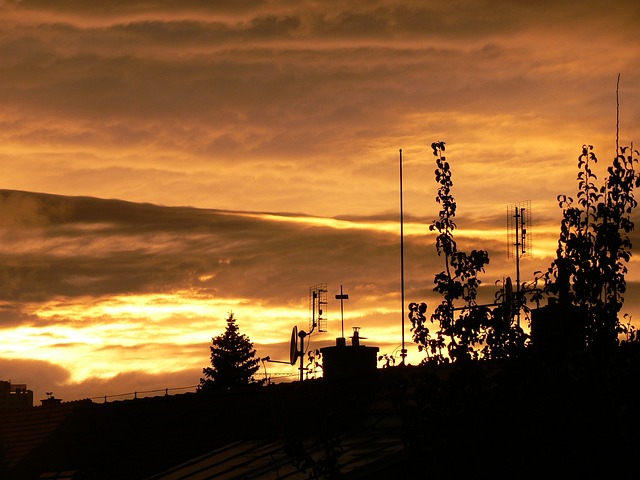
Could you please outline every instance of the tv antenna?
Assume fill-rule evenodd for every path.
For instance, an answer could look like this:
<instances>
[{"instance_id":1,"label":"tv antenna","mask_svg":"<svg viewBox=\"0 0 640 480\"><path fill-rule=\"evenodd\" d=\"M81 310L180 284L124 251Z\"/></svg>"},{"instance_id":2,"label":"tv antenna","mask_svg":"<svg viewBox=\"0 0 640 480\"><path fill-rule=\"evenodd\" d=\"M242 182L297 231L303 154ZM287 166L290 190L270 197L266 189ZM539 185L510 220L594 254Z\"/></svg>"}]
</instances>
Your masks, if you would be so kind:
<instances>
[{"instance_id":1,"label":"tv antenna","mask_svg":"<svg viewBox=\"0 0 640 480\"><path fill-rule=\"evenodd\" d=\"M309 288L309 311L310 315L309 326L310 333L316 328L318 329L318 333L322 333L327 332L327 319L326 315L327 301L327 283L320 283Z\"/></svg>"},{"instance_id":2,"label":"tv antenna","mask_svg":"<svg viewBox=\"0 0 640 480\"><path fill-rule=\"evenodd\" d=\"M309 306L310 312L309 329L308 333L303 330L298 330L297 326L293 327L290 341L289 358L289 362L293 367L298 359L300 360L299 369L301 382L304 378L304 339L312 334L317 327L319 333L327 332L326 325L327 321L326 316L327 294L327 287L326 283L321 283L313 286L309 288Z\"/></svg>"},{"instance_id":3,"label":"tv antenna","mask_svg":"<svg viewBox=\"0 0 640 480\"><path fill-rule=\"evenodd\" d=\"M308 334L303 330L298 331L297 326L294 326L291 333L289 363L293 366L299 358L299 378L302 383L305 369L304 364L304 340L306 336L311 334L312 330Z\"/></svg>"},{"instance_id":4,"label":"tv antenna","mask_svg":"<svg viewBox=\"0 0 640 480\"><path fill-rule=\"evenodd\" d=\"M517 325L520 326L520 308L522 303L521 294L520 267L520 261L523 256L531 255L532 243L532 237L529 230L532 224L531 203L529 200L507 205L507 258L510 260L515 259L516 267L516 288L515 297L516 301L515 305L517 316Z\"/></svg>"}]
</instances>

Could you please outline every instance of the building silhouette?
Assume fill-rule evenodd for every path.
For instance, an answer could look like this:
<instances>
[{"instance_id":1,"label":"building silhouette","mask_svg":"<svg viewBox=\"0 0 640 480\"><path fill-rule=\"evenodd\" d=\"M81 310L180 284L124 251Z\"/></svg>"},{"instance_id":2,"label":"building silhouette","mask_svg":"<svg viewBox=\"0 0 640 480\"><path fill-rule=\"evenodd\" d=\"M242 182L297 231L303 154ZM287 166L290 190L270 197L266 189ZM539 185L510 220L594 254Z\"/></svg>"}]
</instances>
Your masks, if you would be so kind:
<instances>
[{"instance_id":1,"label":"building silhouette","mask_svg":"<svg viewBox=\"0 0 640 480\"><path fill-rule=\"evenodd\" d=\"M33 407L33 392L27 389L27 384L12 384L11 382L2 380L0 383L0 413L27 409Z\"/></svg>"}]
</instances>

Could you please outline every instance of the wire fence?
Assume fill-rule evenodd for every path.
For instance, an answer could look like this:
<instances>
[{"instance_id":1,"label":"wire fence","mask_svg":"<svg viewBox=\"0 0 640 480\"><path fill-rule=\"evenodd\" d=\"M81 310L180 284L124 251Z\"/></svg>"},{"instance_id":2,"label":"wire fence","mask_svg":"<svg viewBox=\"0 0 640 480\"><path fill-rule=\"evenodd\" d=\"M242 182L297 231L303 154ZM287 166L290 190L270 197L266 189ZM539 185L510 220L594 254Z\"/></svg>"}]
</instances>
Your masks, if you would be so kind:
<instances>
[{"instance_id":1,"label":"wire fence","mask_svg":"<svg viewBox=\"0 0 640 480\"><path fill-rule=\"evenodd\" d=\"M102 400L106 403L111 399L117 399L121 400L134 399L157 396L163 394L166 396L180 392L185 393L191 391L196 392L199 385L191 385L193 386L179 387L175 387L162 389L138 391L94 397L89 397L90 400Z\"/></svg>"},{"instance_id":2,"label":"wire fence","mask_svg":"<svg viewBox=\"0 0 640 480\"><path fill-rule=\"evenodd\" d=\"M115 401L120 400L127 400L152 397L164 395L165 396L181 393L196 392L200 385L190 385L192 386L178 387L173 387L161 389L136 391L123 393L100 396L89 397L89 400L94 401L101 400L105 403L109 403L109 400ZM278 378L282 379L289 378L297 378L299 374L297 373L283 373L275 372L266 374L264 373L257 374L261 376L269 383L272 378Z\"/></svg>"}]
</instances>

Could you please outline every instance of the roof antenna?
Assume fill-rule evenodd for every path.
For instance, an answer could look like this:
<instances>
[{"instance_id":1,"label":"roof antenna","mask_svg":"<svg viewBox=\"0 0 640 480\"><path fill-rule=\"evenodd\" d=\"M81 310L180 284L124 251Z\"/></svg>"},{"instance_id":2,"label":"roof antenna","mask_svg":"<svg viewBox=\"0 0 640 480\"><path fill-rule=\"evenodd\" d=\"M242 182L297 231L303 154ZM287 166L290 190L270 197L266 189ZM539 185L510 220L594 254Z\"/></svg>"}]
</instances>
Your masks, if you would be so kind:
<instances>
[{"instance_id":1,"label":"roof antenna","mask_svg":"<svg viewBox=\"0 0 640 480\"><path fill-rule=\"evenodd\" d=\"M619 150L619 110L620 112L619 97L620 74L621 73L618 73L616 91L616 150L615 154L617 157Z\"/></svg>"},{"instance_id":2,"label":"roof antenna","mask_svg":"<svg viewBox=\"0 0 640 480\"><path fill-rule=\"evenodd\" d=\"M520 327L520 310L522 305L521 292L520 269L520 260L522 256L530 254L532 246L531 232L526 229L531 227L531 202L528 200L507 206L507 255L508 259L515 257L516 267L516 282L515 309L517 316L517 326Z\"/></svg>"},{"instance_id":3,"label":"roof antenna","mask_svg":"<svg viewBox=\"0 0 640 480\"><path fill-rule=\"evenodd\" d=\"M309 306L310 310L309 329L309 333L302 330L298 330L297 326L294 326L291 333L289 362L293 367L298 359L300 360L299 369L299 378L302 383L305 369L304 364L305 345L304 341L305 337L310 336L317 328L319 333L323 333L327 331L326 323L327 323L326 311L327 301L327 283L320 283L309 288Z\"/></svg>"},{"instance_id":4,"label":"roof antenna","mask_svg":"<svg viewBox=\"0 0 640 480\"><path fill-rule=\"evenodd\" d=\"M319 333L323 333L327 332L327 318L326 314L327 304L327 283L320 283L309 288L309 311L310 315L309 324L309 335L317 328Z\"/></svg>"},{"instance_id":5,"label":"roof antenna","mask_svg":"<svg viewBox=\"0 0 640 480\"><path fill-rule=\"evenodd\" d=\"M343 302L344 300L348 300L349 298L348 294L344 294L343 291L343 287L341 284L340 289L340 294L335 296L336 299L340 300L341 312L341 316L342 330L341 338L345 339L344 338L344 309Z\"/></svg>"},{"instance_id":6,"label":"roof antenna","mask_svg":"<svg viewBox=\"0 0 640 480\"><path fill-rule=\"evenodd\" d=\"M405 330L404 326L405 320L405 291L404 258L404 229L403 206L403 164L402 149L399 150L400 180L400 234L401 266L401 292L402 314L401 322L402 328L402 347L400 357L401 355L401 365L405 365L405 359L407 355L407 351L405 347Z\"/></svg>"}]
</instances>

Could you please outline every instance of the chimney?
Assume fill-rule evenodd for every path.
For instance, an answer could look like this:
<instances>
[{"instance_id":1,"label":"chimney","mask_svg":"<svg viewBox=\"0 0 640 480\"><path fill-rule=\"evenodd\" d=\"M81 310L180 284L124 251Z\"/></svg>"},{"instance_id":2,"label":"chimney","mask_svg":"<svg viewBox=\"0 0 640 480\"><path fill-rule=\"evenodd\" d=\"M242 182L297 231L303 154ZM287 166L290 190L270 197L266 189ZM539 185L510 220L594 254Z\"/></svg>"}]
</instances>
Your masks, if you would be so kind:
<instances>
[{"instance_id":1,"label":"chimney","mask_svg":"<svg viewBox=\"0 0 640 480\"><path fill-rule=\"evenodd\" d=\"M360 346L360 342L359 331L360 327L353 327L353 331L352 344L353 347L358 347Z\"/></svg>"}]
</instances>

